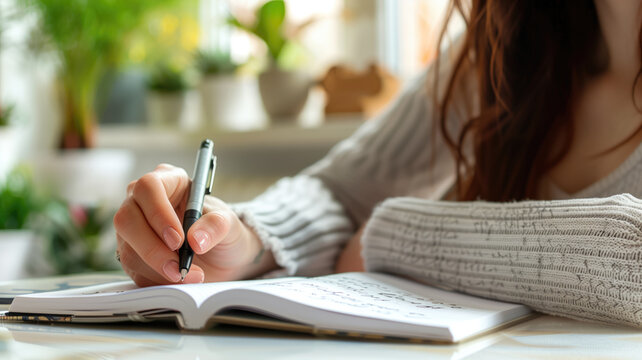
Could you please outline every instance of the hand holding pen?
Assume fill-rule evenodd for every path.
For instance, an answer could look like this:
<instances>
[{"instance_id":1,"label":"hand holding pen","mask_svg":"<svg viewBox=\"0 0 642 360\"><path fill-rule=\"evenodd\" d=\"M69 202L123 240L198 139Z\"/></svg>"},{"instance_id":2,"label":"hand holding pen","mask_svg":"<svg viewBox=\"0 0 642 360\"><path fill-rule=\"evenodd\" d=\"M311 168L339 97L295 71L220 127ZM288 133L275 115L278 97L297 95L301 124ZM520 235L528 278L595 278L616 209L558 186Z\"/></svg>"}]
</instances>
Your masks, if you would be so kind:
<instances>
[{"instance_id":1,"label":"hand holding pen","mask_svg":"<svg viewBox=\"0 0 642 360\"><path fill-rule=\"evenodd\" d=\"M186 214L192 181L184 170L167 164L163 164L128 185L127 196L114 218L114 223L117 235L117 247L122 267L139 286L177 283L181 281L178 250L186 243L193 251L193 260L183 282L190 283L236 280L252 277L265 272L276 267L271 252L264 251L261 243L255 233L243 223L227 204L212 195L204 195L202 202L202 215L184 232L181 220Z\"/></svg>"}]
</instances>

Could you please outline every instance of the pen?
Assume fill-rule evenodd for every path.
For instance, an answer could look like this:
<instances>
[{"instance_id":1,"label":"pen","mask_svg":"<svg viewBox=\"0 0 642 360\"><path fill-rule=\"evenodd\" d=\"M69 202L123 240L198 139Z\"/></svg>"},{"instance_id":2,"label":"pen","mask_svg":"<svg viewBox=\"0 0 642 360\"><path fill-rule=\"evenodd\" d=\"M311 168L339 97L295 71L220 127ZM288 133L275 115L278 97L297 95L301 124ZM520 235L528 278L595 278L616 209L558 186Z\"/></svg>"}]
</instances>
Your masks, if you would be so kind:
<instances>
[{"instance_id":1,"label":"pen","mask_svg":"<svg viewBox=\"0 0 642 360\"><path fill-rule=\"evenodd\" d=\"M179 269L181 276L181 281L183 281L190 269L194 253L187 240L187 234L190 228L202 215L204 196L211 193L216 166L216 156L213 155L214 144L211 140L205 139L201 144L200 148L197 155L192 182L183 220L183 227L185 240L178 252L179 258Z\"/></svg>"}]
</instances>

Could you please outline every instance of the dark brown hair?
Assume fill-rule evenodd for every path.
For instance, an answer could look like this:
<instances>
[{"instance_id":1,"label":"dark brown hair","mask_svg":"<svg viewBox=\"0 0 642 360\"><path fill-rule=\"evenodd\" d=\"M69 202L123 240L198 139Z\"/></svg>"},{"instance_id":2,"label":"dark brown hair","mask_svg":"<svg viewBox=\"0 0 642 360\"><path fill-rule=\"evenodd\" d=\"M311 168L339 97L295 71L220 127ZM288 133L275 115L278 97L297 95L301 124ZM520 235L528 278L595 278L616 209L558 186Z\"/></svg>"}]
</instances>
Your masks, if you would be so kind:
<instances>
[{"instance_id":1,"label":"dark brown hair","mask_svg":"<svg viewBox=\"0 0 642 360\"><path fill-rule=\"evenodd\" d=\"M443 98L438 100L441 132L454 155L457 165L457 196L459 200L473 200L506 201L536 198L537 185L542 176L567 153L573 134L570 106L574 93L589 77L605 70L608 64L608 56L601 33L594 2L589 0L578 1L520 0L453 0L447 14L449 20L456 11L463 15L467 26L462 50L456 59ZM479 113L464 123L459 134L448 133L447 110L460 77L469 65L478 79ZM474 161L470 161L464 154L464 141L471 141ZM633 97L642 73L638 73L633 86ZM439 40L441 44L445 31L445 25Z\"/></svg>"}]
</instances>

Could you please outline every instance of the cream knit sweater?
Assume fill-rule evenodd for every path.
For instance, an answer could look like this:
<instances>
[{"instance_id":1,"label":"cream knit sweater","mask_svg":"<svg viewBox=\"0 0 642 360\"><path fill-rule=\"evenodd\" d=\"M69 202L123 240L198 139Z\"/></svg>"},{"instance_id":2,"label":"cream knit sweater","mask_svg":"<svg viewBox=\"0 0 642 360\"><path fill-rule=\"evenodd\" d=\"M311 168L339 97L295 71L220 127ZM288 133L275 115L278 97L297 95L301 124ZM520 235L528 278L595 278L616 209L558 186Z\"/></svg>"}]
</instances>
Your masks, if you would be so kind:
<instances>
[{"instance_id":1,"label":"cream knit sweater","mask_svg":"<svg viewBox=\"0 0 642 360\"><path fill-rule=\"evenodd\" d=\"M432 97L425 74L406 89L393 106L376 118L365 123L353 136L334 147L326 157L297 176L281 180L262 195L252 201L234 206L240 217L260 235L265 247L273 252L276 260L289 274L316 275L331 272L337 256L358 227L367 221L367 226L362 238L363 254L367 270L401 274L454 290L490 298L526 304L537 311L580 319L625 324L642 327L642 200L642 145L610 175L572 196L558 192L558 199L504 203L440 201L453 185L455 163L439 136L431 136L433 111ZM464 87L453 107L451 123L456 125L469 112Z\"/></svg>"}]
</instances>

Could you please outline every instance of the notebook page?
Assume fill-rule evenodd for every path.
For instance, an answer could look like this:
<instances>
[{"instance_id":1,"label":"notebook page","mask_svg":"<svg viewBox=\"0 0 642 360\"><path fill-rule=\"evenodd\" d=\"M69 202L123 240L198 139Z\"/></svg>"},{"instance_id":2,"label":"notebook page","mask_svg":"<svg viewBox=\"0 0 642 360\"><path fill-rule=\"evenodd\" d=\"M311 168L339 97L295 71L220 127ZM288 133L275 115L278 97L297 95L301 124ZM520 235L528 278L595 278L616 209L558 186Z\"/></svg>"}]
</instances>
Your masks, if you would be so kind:
<instances>
[{"instance_id":1,"label":"notebook page","mask_svg":"<svg viewBox=\"0 0 642 360\"><path fill-rule=\"evenodd\" d=\"M280 278L278 279L270 279L250 280L234 281L213 283L191 284L170 285L162 286L158 286L155 288L170 288L178 290L187 294L193 299L197 307L201 307L204 301L216 294L226 290L254 285L267 284L293 280L299 278Z\"/></svg>"},{"instance_id":2,"label":"notebook page","mask_svg":"<svg viewBox=\"0 0 642 360\"><path fill-rule=\"evenodd\" d=\"M223 291L248 285L254 285L269 282L282 281L288 279L269 279L265 280L257 280L196 284L165 285L140 288L130 281L99 285L60 291L23 295L15 298L10 308L12 312L37 313L60 313L82 315L106 315L116 312L128 312L173 305L177 309L198 308L208 298ZM185 294L194 301L185 304L185 298L176 292Z\"/></svg>"},{"instance_id":3,"label":"notebook page","mask_svg":"<svg viewBox=\"0 0 642 360\"><path fill-rule=\"evenodd\" d=\"M513 317L518 313L524 315L530 311L522 305L494 301L441 290L398 278L381 274L363 273L348 273L272 284L261 284L251 288L255 290L328 311L369 318L451 329L461 325L477 329L491 328Z\"/></svg>"}]
</instances>

